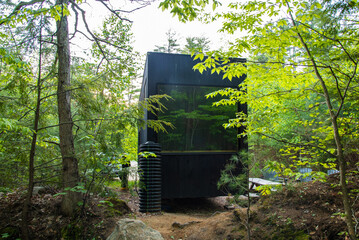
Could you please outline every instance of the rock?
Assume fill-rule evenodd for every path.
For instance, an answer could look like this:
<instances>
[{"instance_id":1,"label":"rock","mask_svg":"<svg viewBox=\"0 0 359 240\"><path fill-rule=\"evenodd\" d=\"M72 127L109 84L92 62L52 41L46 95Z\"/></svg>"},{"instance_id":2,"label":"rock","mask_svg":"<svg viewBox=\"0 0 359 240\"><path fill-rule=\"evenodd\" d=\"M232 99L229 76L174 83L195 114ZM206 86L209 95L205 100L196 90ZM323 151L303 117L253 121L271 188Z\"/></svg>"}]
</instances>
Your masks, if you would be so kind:
<instances>
[{"instance_id":1,"label":"rock","mask_svg":"<svg viewBox=\"0 0 359 240\"><path fill-rule=\"evenodd\" d=\"M45 188L45 187L40 186L36 186L33 188L33 192L32 195L35 195L44 193L46 189Z\"/></svg>"},{"instance_id":2,"label":"rock","mask_svg":"<svg viewBox=\"0 0 359 240\"><path fill-rule=\"evenodd\" d=\"M249 194L251 199L259 198L260 196L258 194L254 193L251 193ZM246 195L241 195L237 198L240 200L248 200L248 196Z\"/></svg>"},{"instance_id":3,"label":"rock","mask_svg":"<svg viewBox=\"0 0 359 240\"><path fill-rule=\"evenodd\" d=\"M200 221L193 221L189 222L186 223L182 224L181 224L177 222L174 222L172 225L172 227L177 228L183 229L185 227L193 224L200 223Z\"/></svg>"},{"instance_id":4,"label":"rock","mask_svg":"<svg viewBox=\"0 0 359 240\"><path fill-rule=\"evenodd\" d=\"M172 227L177 228L183 228L183 225L177 222L174 222L172 225Z\"/></svg>"},{"instance_id":5,"label":"rock","mask_svg":"<svg viewBox=\"0 0 359 240\"><path fill-rule=\"evenodd\" d=\"M125 218L127 219L122 219L118 221L114 230L111 235L106 239L108 240L164 240L160 233L157 231L145 225L142 221L133 219L131 219Z\"/></svg>"},{"instance_id":6,"label":"rock","mask_svg":"<svg viewBox=\"0 0 359 240\"><path fill-rule=\"evenodd\" d=\"M230 205L226 205L223 207L227 210L234 210L235 208L236 207L232 204Z\"/></svg>"},{"instance_id":7,"label":"rock","mask_svg":"<svg viewBox=\"0 0 359 240\"><path fill-rule=\"evenodd\" d=\"M122 213L120 214L125 214L130 213L132 212L130 208L129 207L126 202L120 199L114 198L112 197L111 199L110 197L108 201L112 203L111 209L112 207L113 209L118 211Z\"/></svg>"}]
</instances>

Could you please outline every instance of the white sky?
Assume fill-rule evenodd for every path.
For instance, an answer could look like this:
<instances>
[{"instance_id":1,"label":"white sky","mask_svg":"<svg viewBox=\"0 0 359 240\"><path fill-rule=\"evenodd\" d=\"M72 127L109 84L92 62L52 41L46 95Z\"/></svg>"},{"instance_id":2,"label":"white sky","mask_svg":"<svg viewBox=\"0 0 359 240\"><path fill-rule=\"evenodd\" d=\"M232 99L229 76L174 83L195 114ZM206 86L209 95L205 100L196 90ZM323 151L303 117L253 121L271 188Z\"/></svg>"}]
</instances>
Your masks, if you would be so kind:
<instances>
[{"instance_id":1,"label":"white sky","mask_svg":"<svg viewBox=\"0 0 359 240\"><path fill-rule=\"evenodd\" d=\"M180 23L177 17L173 17L169 10L163 11L158 8L158 2L156 2L151 5L137 11L131 14L130 17L133 21L133 26L132 30L135 37L135 48L142 53L145 53L154 49L156 45L161 45L165 44L167 38L166 33L170 29L176 32L180 44L184 46L186 37L207 37L211 42L210 44L212 48L220 46L219 42L224 35L217 32L219 25L219 23L203 24L198 21L185 23Z\"/></svg>"},{"instance_id":2,"label":"white sky","mask_svg":"<svg viewBox=\"0 0 359 240\"><path fill-rule=\"evenodd\" d=\"M133 21L133 25L132 30L135 50L140 52L143 55L150 51L154 50L156 45L165 45L167 37L166 33L169 29L175 31L182 48L184 46L186 37L206 37L211 41L210 44L211 49L216 49L224 45L228 41L224 40L229 37L216 31L220 28L220 23L203 24L198 21L185 23L182 23L178 21L177 17L172 17L169 10L163 11L157 7L161 1L156 1L150 5L128 14L128 18ZM86 6L82 5L80 6L86 8L86 17L90 26L96 26L100 27L104 18L109 12L101 3L92 1L91 4ZM72 43L75 45L72 49L77 55L81 55L81 51L89 48L84 37ZM124 7L118 6L120 9L131 10L139 6L128 1L120 1Z\"/></svg>"}]
</instances>

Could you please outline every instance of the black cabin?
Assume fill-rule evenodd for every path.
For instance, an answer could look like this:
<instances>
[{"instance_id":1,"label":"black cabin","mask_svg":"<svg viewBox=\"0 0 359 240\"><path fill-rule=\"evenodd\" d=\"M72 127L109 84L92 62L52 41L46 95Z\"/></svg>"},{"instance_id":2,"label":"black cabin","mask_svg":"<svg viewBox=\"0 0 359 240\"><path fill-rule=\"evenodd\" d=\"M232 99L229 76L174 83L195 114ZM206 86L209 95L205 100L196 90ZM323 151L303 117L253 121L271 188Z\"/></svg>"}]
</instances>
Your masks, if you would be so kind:
<instances>
[{"instance_id":1,"label":"black cabin","mask_svg":"<svg viewBox=\"0 0 359 240\"><path fill-rule=\"evenodd\" d=\"M160 94L167 94L174 99L163 102L167 109L156 116L148 112L145 113L144 119L159 119L170 121L176 129L168 129L168 133L157 133L146 127L139 131L139 144L151 141L158 143L162 146L161 156L162 160L162 199L177 198L187 198L210 197L225 195L228 193L217 189L217 184L222 169L231 156L243 149L248 149L242 139L237 139L238 129L225 130L222 125L229 119L235 117L235 113L239 111L247 111L246 105L213 107L212 103L220 99L207 99L205 95L219 89L230 87L236 89L246 76L239 79L223 80L223 75L211 74L209 70L202 73L193 70L194 65L199 62L194 60L188 55L149 52L147 56L140 97L140 102L151 95ZM237 62L244 62L246 59L233 59Z\"/></svg>"}]
</instances>

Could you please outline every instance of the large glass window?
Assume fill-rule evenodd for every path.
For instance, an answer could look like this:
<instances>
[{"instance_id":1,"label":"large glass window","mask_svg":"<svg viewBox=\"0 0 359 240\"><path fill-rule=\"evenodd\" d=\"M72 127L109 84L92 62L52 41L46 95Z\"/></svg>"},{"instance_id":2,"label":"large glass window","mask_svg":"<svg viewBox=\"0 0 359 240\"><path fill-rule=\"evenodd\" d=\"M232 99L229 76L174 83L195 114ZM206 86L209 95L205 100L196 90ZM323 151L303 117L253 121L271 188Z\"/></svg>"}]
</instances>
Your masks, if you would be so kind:
<instances>
[{"instance_id":1,"label":"large glass window","mask_svg":"<svg viewBox=\"0 0 359 240\"><path fill-rule=\"evenodd\" d=\"M167 133L158 133L158 140L162 147L162 151L212 151L233 152L237 151L237 129L224 129L223 124L227 122L229 118L234 118L237 111L237 106L226 106L214 107L211 103L220 100L211 98L207 99L205 95L220 89L220 87L192 86L176 85L164 85L158 85L158 94L167 94L174 99L165 102L166 110L158 114L158 119L171 122L175 127L175 129L169 129Z\"/></svg>"}]
</instances>

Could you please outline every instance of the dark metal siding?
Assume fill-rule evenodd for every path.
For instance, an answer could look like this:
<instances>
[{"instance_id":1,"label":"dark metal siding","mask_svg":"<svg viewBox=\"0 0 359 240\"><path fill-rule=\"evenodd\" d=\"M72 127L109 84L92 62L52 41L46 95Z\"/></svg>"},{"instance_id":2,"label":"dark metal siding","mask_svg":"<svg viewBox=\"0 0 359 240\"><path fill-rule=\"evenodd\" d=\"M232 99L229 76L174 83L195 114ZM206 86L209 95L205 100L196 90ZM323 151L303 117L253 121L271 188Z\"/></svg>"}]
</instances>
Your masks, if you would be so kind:
<instances>
[{"instance_id":1,"label":"dark metal siding","mask_svg":"<svg viewBox=\"0 0 359 240\"><path fill-rule=\"evenodd\" d=\"M217 189L217 183L220 177L220 169L223 169L226 162L231 156L233 154L223 154L203 153L201 154L174 154L170 155L162 154L162 198L186 198L209 197L219 196L228 194L225 192Z\"/></svg>"},{"instance_id":2,"label":"dark metal siding","mask_svg":"<svg viewBox=\"0 0 359 240\"><path fill-rule=\"evenodd\" d=\"M187 152L180 152L176 153L162 153L162 198L185 198L212 197L228 194L217 189L217 183L220 177L221 171L226 163L234 153L198 152L193 153ZM232 87L236 87L244 80L245 76L240 79L234 79L230 81L227 79L223 80L222 75L210 74L210 71L206 71L201 74L197 71L193 71L193 66L200 61L195 61L188 55L159 53L147 53L147 58L145 68L140 98L141 100L157 93L157 84L173 84L203 86ZM139 132L139 145L151 140L157 143L157 134L151 129L146 127ZM247 149L247 144L240 138L237 145L239 150ZM155 115L146 112L144 119L156 119ZM242 105L238 107L240 111L247 111L246 105ZM245 59L233 59L237 62L245 62Z\"/></svg>"}]
</instances>

